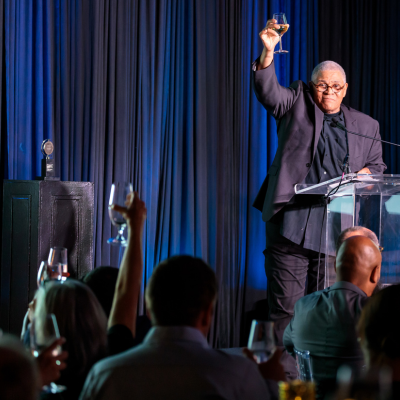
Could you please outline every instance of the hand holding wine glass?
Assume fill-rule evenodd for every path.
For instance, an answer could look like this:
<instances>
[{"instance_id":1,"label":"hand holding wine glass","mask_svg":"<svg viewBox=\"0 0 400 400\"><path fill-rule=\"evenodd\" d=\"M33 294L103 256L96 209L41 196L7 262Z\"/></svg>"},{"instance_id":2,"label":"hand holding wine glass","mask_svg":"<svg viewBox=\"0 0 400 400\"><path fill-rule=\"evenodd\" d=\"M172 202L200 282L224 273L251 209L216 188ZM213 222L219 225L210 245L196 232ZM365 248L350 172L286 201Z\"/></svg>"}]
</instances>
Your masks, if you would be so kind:
<instances>
[{"instance_id":1,"label":"hand holding wine glass","mask_svg":"<svg viewBox=\"0 0 400 400\"><path fill-rule=\"evenodd\" d=\"M269 21L268 19L266 26L259 34L260 37L266 50L272 52L274 51L276 45L279 43L280 39L279 33L277 31L280 27L281 26L277 24L277 19L270 19Z\"/></svg>"},{"instance_id":2,"label":"hand holding wine glass","mask_svg":"<svg viewBox=\"0 0 400 400\"><path fill-rule=\"evenodd\" d=\"M53 362L57 366L54 374L49 375L57 378L59 369L65 368L64 360L67 358L67 354L63 352L61 346L65 340L60 337L59 329L56 318L54 314L49 314L41 316L35 316L31 323L30 332L30 345L33 356L37 358L39 367L43 372L46 366L47 371L45 374L41 374L43 382L45 385L42 390L48 393L59 393L67 389L63 386L57 385L53 382L48 382L44 375L48 377L48 363L52 364Z\"/></svg>"},{"instance_id":3,"label":"hand holding wine glass","mask_svg":"<svg viewBox=\"0 0 400 400\"><path fill-rule=\"evenodd\" d=\"M133 190L132 184L127 182L116 182L112 184L110 195L109 204L109 214L112 224L118 227L118 235L114 238L110 238L108 241L109 244L113 245L126 247L126 240L123 235L124 230L126 225L126 220L122 214L118 211L117 207L124 205L129 192L130 194Z\"/></svg>"},{"instance_id":4,"label":"hand holding wine glass","mask_svg":"<svg viewBox=\"0 0 400 400\"><path fill-rule=\"evenodd\" d=\"M268 67L273 61L275 47L280 42L280 50L275 53L281 54L285 54L289 52L282 50L281 36L288 30L289 26L287 23L286 17L284 13L275 13L273 19L268 20L266 26L259 34L264 46L257 68L259 70Z\"/></svg>"},{"instance_id":5,"label":"hand holding wine glass","mask_svg":"<svg viewBox=\"0 0 400 400\"><path fill-rule=\"evenodd\" d=\"M113 205L111 208L121 214L126 221L129 229L136 228L140 234L143 229L145 220L146 220L147 212L144 201L141 200L137 192L132 192L127 195L125 203L126 207L118 205Z\"/></svg>"}]
</instances>

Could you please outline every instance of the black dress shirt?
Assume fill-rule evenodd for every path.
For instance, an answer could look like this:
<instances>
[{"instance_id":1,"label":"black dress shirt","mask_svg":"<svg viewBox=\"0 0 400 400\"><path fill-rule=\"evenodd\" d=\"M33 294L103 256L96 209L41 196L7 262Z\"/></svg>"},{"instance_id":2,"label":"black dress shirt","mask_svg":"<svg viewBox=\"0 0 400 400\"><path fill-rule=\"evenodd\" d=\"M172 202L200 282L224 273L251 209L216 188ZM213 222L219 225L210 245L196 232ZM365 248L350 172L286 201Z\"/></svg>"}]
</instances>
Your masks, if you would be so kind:
<instances>
[{"instance_id":1,"label":"black dress shirt","mask_svg":"<svg viewBox=\"0 0 400 400\"><path fill-rule=\"evenodd\" d=\"M318 204L312 206L312 201L316 196L295 195L292 199L277 215L273 222L278 222L280 225L280 233L286 238L297 244L303 244L304 248L324 253L326 237L325 233L326 222L325 207ZM345 124L343 113L341 111L335 114L325 114L322 129L313 162L309 172L303 183L312 184L317 184L341 176L343 163L347 152L346 140L344 131L331 125L332 118L337 117L344 126Z\"/></svg>"}]
</instances>

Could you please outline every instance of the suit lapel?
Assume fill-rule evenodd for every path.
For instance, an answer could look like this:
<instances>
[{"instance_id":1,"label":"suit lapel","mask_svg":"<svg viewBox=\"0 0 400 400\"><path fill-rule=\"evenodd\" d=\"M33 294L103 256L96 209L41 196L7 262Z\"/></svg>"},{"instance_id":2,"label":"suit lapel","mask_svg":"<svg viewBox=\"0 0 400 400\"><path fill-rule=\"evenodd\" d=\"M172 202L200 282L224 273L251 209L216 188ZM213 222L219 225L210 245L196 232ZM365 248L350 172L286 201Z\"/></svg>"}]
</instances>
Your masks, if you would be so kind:
<instances>
[{"instance_id":1,"label":"suit lapel","mask_svg":"<svg viewBox=\"0 0 400 400\"><path fill-rule=\"evenodd\" d=\"M314 144L313 155L315 155L316 150L322 129L324 113L320 110L316 104L315 105L315 121Z\"/></svg>"},{"instance_id":2,"label":"suit lapel","mask_svg":"<svg viewBox=\"0 0 400 400\"><path fill-rule=\"evenodd\" d=\"M363 140L363 138L349 133L348 136L350 162L359 156L358 151L362 147L362 143L360 144L360 140ZM346 128L350 131L354 132L359 133L357 120L354 117L352 112L345 106L341 106L341 110L343 111L345 123Z\"/></svg>"}]
</instances>

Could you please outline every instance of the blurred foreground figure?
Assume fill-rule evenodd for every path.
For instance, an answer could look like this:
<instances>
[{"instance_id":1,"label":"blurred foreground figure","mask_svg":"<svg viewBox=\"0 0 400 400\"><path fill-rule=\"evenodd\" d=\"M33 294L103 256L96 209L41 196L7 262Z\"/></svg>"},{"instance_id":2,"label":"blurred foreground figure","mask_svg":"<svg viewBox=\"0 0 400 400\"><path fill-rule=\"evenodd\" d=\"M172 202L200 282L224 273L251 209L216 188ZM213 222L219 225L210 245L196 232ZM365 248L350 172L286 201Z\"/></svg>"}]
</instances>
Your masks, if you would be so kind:
<instances>
[{"instance_id":1,"label":"blurred foreground figure","mask_svg":"<svg viewBox=\"0 0 400 400\"><path fill-rule=\"evenodd\" d=\"M358 326L358 330L361 346L365 359L367 370L372 371L380 370L384 367L388 368L392 381L392 399L400 399L400 320L398 315L400 300L400 285L393 285L382 290L371 298L362 313Z\"/></svg>"},{"instance_id":2,"label":"blurred foreground figure","mask_svg":"<svg viewBox=\"0 0 400 400\"><path fill-rule=\"evenodd\" d=\"M200 259L187 256L177 256L164 261L154 270L146 292L146 301L153 325L143 344L125 353L102 361L96 364L88 376L81 399L111 399L115 400L128 398L141 399L266 399L270 398L266 383L261 376L255 363L243 357L230 355L210 348L206 338L212 321L217 292L217 284L214 272Z\"/></svg>"},{"instance_id":3,"label":"blurred foreground figure","mask_svg":"<svg viewBox=\"0 0 400 400\"><path fill-rule=\"evenodd\" d=\"M35 362L31 356L24 348L18 339L8 335L0 336L0 400L34 400L38 398L40 383L39 376Z\"/></svg>"}]
</instances>

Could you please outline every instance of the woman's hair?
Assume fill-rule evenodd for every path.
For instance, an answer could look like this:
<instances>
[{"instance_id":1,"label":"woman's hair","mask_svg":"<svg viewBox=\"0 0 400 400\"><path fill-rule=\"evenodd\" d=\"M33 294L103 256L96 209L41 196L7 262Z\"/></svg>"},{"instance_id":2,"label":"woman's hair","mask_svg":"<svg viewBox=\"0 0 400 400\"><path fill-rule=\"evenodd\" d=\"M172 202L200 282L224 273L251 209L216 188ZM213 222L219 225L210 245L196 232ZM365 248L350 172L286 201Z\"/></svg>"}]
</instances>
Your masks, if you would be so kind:
<instances>
[{"instance_id":1,"label":"woman's hair","mask_svg":"<svg viewBox=\"0 0 400 400\"><path fill-rule=\"evenodd\" d=\"M46 282L45 286L39 288L35 313L35 317L39 319L45 318L46 314L55 314L61 336L67 340L62 349L68 351L67 368L61 374L60 382L67 385L71 381L83 383L86 376L93 364L106 355L107 325L107 318L98 300L89 287L77 280L68 280L62 283L54 281Z\"/></svg>"},{"instance_id":2,"label":"woman's hair","mask_svg":"<svg viewBox=\"0 0 400 400\"><path fill-rule=\"evenodd\" d=\"M392 285L380 291L371 298L363 309L358 325L358 331L361 338L365 341L367 349L371 352L374 358L378 359L384 357L390 359L400 358L400 343L399 339L400 333L400 320L397 316L400 299L400 285Z\"/></svg>"}]
</instances>

